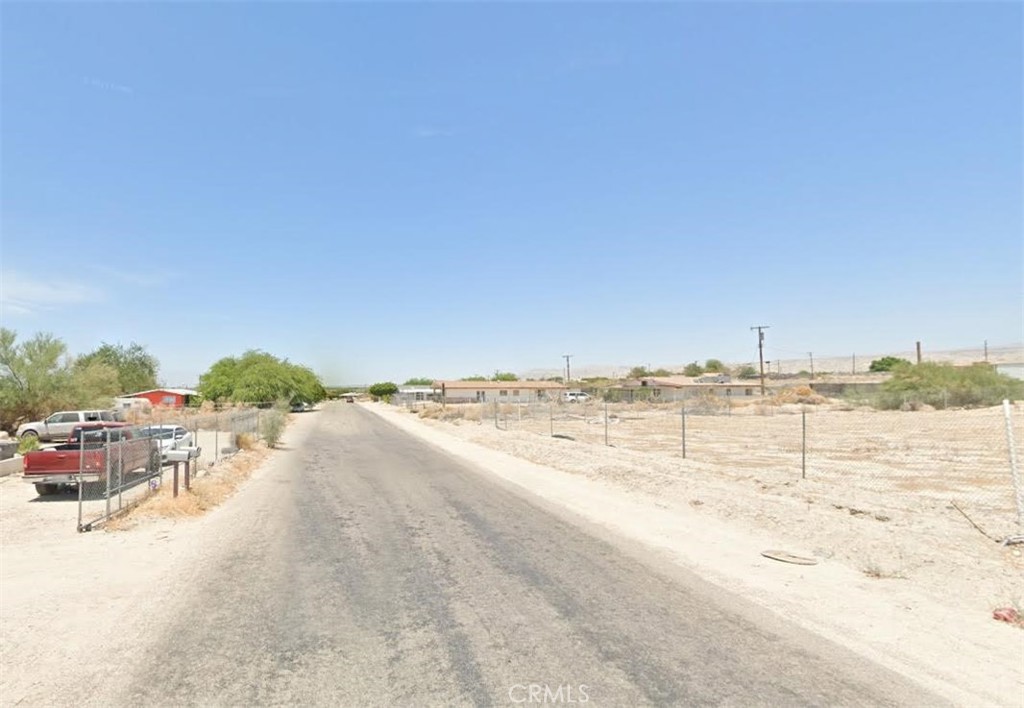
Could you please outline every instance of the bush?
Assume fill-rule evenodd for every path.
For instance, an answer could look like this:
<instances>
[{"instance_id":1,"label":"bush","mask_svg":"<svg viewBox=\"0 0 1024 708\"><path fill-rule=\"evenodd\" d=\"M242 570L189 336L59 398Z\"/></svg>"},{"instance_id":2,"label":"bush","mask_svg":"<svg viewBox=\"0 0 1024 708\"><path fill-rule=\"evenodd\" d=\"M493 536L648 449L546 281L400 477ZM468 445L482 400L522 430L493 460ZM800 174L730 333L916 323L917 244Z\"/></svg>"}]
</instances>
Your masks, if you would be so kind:
<instances>
[{"instance_id":1,"label":"bush","mask_svg":"<svg viewBox=\"0 0 1024 708\"><path fill-rule=\"evenodd\" d=\"M698 363L694 362L685 366L683 373L685 376L694 377L700 376L704 373L704 369Z\"/></svg>"},{"instance_id":2,"label":"bush","mask_svg":"<svg viewBox=\"0 0 1024 708\"><path fill-rule=\"evenodd\" d=\"M34 436L32 436L21 439L18 445L17 451L19 455L23 455L29 452L40 449L40 444L38 438Z\"/></svg>"},{"instance_id":3,"label":"bush","mask_svg":"<svg viewBox=\"0 0 1024 708\"><path fill-rule=\"evenodd\" d=\"M383 382L381 383L375 383L368 388L368 393L375 399L382 399L389 402L391 396L398 392L398 386L392 382Z\"/></svg>"},{"instance_id":4,"label":"bush","mask_svg":"<svg viewBox=\"0 0 1024 708\"><path fill-rule=\"evenodd\" d=\"M707 359L703 368L705 373L718 373L729 374L730 372L729 368L724 365L720 360L714 359Z\"/></svg>"},{"instance_id":5,"label":"bush","mask_svg":"<svg viewBox=\"0 0 1024 708\"><path fill-rule=\"evenodd\" d=\"M260 433L269 448L274 448L280 440L285 429L286 417L282 411L273 409L261 414L260 429Z\"/></svg>"},{"instance_id":6,"label":"bush","mask_svg":"<svg viewBox=\"0 0 1024 708\"><path fill-rule=\"evenodd\" d=\"M746 365L739 368L737 372L737 377L741 379L754 379L759 377L758 371L752 366Z\"/></svg>"},{"instance_id":7,"label":"bush","mask_svg":"<svg viewBox=\"0 0 1024 708\"><path fill-rule=\"evenodd\" d=\"M235 442L235 446L240 450L249 450L255 448L255 436L251 433L240 433L236 435Z\"/></svg>"},{"instance_id":8,"label":"bush","mask_svg":"<svg viewBox=\"0 0 1024 708\"><path fill-rule=\"evenodd\" d=\"M1024 382L998 373L989 365L956 366L929 362L916 365L905 363L897 365L893 371L893 377L882 385L882 390L876 401L876 407L884 409L919 409L924 404L939 409L950 407L977 407L998 405L1003 399L1018 400L1024 397Z\"/></svg>"},{"instance_id":9,"label":"bush","mask_svg":"<svg viewBox=\"0 0 1024 708\"><path fill-rule=\"evenodd\" d=\"M912 364L908 360L891 356L885 357L872 361L869 367L869 372L873 372L877 373L884 372L889 372L900 366Z\"/></svg>"}]
</instances>

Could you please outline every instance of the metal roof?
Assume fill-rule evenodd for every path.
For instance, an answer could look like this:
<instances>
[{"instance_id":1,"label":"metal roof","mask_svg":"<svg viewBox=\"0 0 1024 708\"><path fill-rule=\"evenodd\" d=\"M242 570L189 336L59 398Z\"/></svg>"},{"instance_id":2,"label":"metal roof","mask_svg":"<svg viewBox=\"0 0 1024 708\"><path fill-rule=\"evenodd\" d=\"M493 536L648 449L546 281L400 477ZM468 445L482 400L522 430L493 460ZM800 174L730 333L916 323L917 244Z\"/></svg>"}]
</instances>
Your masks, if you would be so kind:
<instances>
[{"instance_id":1,"label":"metal roof","mask_svg":"<svg viewBox=\"0 0 1024 708\"><path fill-rule=\"evenodd\" d=\"M121 397L127 398L136 397L151 393L165 392L183 396L198 396L198 391L192 389L178 388L159 388L133 393L125 394Z\"/></svg>"}]
</instances>

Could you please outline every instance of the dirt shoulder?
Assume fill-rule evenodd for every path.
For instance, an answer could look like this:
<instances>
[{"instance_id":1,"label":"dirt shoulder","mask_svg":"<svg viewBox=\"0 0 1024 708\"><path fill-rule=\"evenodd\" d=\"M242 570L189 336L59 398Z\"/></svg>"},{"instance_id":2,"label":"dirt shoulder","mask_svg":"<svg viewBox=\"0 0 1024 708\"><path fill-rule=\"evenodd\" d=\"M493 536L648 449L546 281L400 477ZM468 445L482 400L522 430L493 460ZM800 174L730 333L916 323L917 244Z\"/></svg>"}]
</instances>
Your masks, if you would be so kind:
<instances>
[{"instance_id":1,"label":"dirt shoulder","mask_svg":"<svg viewBox=\"0 0 1024 708\"><path fill-rule=\"evenodd\" d=\"M734 479L710 465L671 460L659 455L593 445L471 423L458 425L420 418L398 408L370 404L366 408L423 439L610 530L659 550L664 557L748 598L775 613L893 669L960 704L1020 706L1024 692L1024 632L990 618L993 607L1021 600L1023 566L1019 549L1001 547L985 539L952 511L943 508L940 514L882 507L876 498L858 494L855 505L816 503L815 482L771 486L745 475ZM817 566L798 566L767 560L760 552L779 548L818 559Z\"/></svg>"},{"instance_id":2,"label":"dirt shoulder","mask_svg":"<svg viewBox=\"0 0 1024 708\"><path fill-rule=\"evenodd\" d=\"M127 677L119 668L133 664L133 656L148 645L155 628L171 620L170 614L180 598L192 591L191 580L204 566L210 553L222 544L209 542L247 524L257 523L241 498L198 516L177 514L172 518L160 518L144 512L145 519L87 533L76 532L76 503L70 494L40 502L32 487L16 475L0 479L0 705L103 705L102 693ZM316 413L297 416L284 435L282 448L297 448L317 421ZM239 495L269 473L283 456L271 452L253 472L253 478L239 487Z\"/></svg>"}]
</instances>

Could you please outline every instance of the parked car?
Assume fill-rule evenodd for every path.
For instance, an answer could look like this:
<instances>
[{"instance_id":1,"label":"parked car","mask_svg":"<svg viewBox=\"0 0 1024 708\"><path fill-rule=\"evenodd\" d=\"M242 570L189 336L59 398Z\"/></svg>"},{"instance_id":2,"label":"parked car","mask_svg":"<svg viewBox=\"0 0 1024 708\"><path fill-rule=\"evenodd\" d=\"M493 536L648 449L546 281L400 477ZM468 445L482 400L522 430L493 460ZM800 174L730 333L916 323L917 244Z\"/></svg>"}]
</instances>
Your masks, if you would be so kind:
<instances>
[{"instance_id":1,"label":"parked car","mask_svg":"<svg viewBox=\"0 0 1024 708\"><path fill-rule=\"evenodd\" d=\"M587 393L579 391L567 391L562 393L562 402L567 403L587 403L591 398Z\"/></svg>"},{"instance_id":2,"label":"parked car","mask_svg":"<svg viewBox=\"0 0 1024 708\"><path fill-rule=\"evenodd\" d=\"M36 437L42 442L65 441L74 428L82 424L104 422L114 422L116 418L114 412L109 410L79 410L77 411L63 411L52 414L44 420L25 423L19 426L16 432L17 437L22 439Z\"/></svg>"},{"instance_id":3,"label":"parked car","mask_svg":"<svg viewBox=\"0 0 1024 708\"><path fill-rule=\"evenodd\" d=\"M23 480L35 485L37 493L42 496L56 494L62 486L101 481L105 478L108 468L113 474L117 471L128 472L144 468L152 469L159 464L160 450L153 439L135 437L132 428L121 423L101 422L94 424L75 427L69 435L70 441L50 449L27 452L23 459Z\"/></svg>"},{"instance_id":4,"label":"parked car","mask_svg":"<svg viewBox=\"0 0 1024 708\"><path fill-rule=\"evenodd\" d=\"M193 446L193 433L183 426L170 424L160 424L147 426L140 428L136 431L137 436L154 439L158 442L162 457L165 460L169 451Z\"/></svg>"}]
</instances>

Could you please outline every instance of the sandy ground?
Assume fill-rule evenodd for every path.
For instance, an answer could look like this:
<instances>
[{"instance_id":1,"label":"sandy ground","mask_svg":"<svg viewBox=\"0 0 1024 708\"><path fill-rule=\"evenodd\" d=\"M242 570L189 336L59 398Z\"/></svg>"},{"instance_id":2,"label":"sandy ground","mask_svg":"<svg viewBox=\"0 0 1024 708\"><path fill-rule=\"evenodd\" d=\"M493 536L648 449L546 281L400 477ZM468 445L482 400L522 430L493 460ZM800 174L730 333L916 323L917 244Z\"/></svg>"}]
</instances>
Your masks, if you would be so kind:
<instances>
[{"instance_id":1,"label":"sandy ground","mask_svg":"<svg viewBox=\"0 0 1024 708\"><path fill-rule=\"evenodd\" d=\"M190 581L209 559L204 535L216 514L229 512L230 502L203 517L171 519L145 518L138 523L127 524L128 530L97 530L81 534L76 531L77 505L71 495L44 503L18 474L0 478L0 706L27 705L80 705L102 685L119 680L119 663L149 643L151 628L170 621L169 613L191 592ZM299 446L316 419L314 415L294 416L282 440L282 447ZM267 474L279 458L275 456L254 475ZM251 510L241 509L241 519L252 515ZM170 472L164 472L164 484L170 483Z\"/></svg>"},{"instance_id":2,"label":"sandy ground","mask_svg":"<svg viewBox=\"0 0 1024 708\"><path fill-rule=\"evenodd\" d=\"M451 423L422 419L400 408L372 404L369 408L398 425L617 532L664 550L667 557L726 587L737 589L768 609L897 670L963 705L1024 705L1024 631L991 619L992 608L1021 603L1024 589L1021 547L1002 547L982 536L940 496L904 494L895 500L883 490L838 483L829 478L802 480L788 469L788 479L773 478L769 470L735 469L730 464L676 459L662 451L644 452L497 428L492 421ZM765 560L759 552L776 547L818 559L818 566L792 566Z\"/></svg>"},{"instance_id":3,"label":"sandy ground","mask_svg":"<svg viewBox=\"0 0 1024 708\"><path fill-rule=\"evenodd\" d=\"M875 502L861 489L854 503L834 505L834 485L821 480L763 480L755 475L730 476L710 461L680 461L667 455L547 437L523 430L497 430L493 425L426 421L399 409L374 405L367 408L435 445L476 464L482 474L494 474L613 532L657 550L669 562L697 571L704 578L738 592L764 608L887 666L962 705L1024 706L1024 631L990 619L992 607L1021 601L1023 569L1019 549L1004 549L985 539L942 501L926 498L918 508ZM110 663L146 645L151 627L169 622L169 615L191 591L198 569L210 562L204 537L219 521L251 518L244 492L207 516L196 519L149 520L126 531L77 534L70 505L30 503L35 492L17 477L0 478L0 705L39 705L41 696L66 695L68 706L113 670ZM759 552L776 547L818 558L819 564L808 568L766 560ZM315 414L296 417L282 444L298 448L316 420ZM274 457L253 478L271 473L280 458Z\"/></svg>"}]
</instances>

